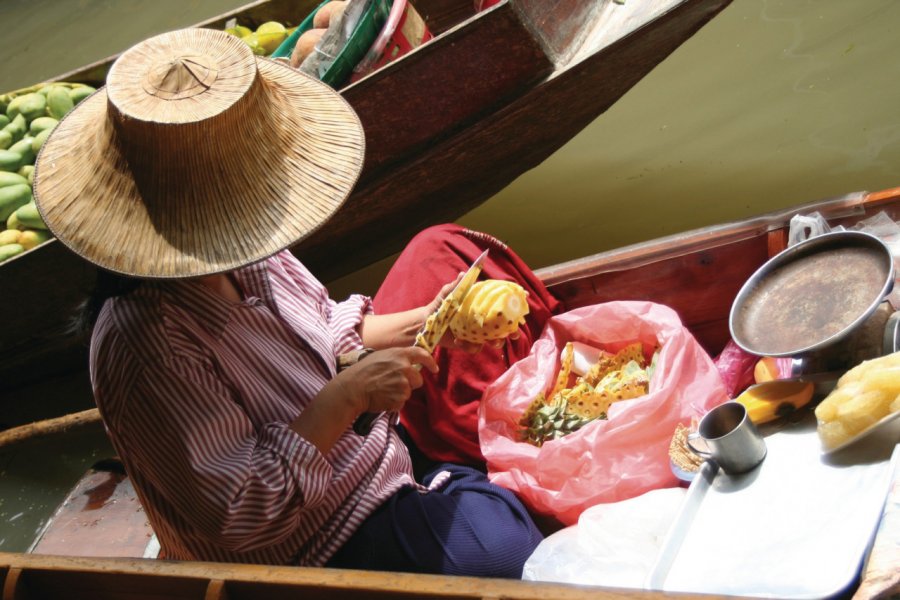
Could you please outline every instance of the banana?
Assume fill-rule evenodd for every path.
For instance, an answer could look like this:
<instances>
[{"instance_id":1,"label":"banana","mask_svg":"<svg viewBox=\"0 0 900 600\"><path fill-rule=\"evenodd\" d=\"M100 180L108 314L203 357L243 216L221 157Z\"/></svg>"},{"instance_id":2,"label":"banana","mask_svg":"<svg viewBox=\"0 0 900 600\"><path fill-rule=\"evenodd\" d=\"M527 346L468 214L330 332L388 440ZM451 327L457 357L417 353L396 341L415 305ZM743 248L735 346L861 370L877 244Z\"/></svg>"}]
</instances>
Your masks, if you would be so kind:
<instances>
[{"instance_id":1,"label":"banana","mask_svg":"<svg viewBox=\"0 0 900 600\"><path fill-rule=\"evenodd\" d=\"M754 424L762 424L787 415L804 406L810 402L813 396L814 386L813 382L778 380L774 380L752 386L734 399L745 406L749 417Z\"/></svg>"}]
</instances>

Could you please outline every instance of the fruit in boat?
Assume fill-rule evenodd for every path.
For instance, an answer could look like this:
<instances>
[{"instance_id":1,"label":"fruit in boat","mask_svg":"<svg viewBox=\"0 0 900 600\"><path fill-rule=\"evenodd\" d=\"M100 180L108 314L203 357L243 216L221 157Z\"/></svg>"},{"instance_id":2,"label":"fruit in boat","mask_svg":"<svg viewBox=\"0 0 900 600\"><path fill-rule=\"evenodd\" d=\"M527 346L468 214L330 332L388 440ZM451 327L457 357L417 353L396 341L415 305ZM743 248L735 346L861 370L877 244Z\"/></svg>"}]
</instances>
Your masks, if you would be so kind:
<instances>
[{"instance_id":1,"label":"fruit in boat","mask_svg":"<svg viewBox=\"0 0 900 600\"><path fill-rule=\"evenodd\" d=\"M47 107L47 99L39 93L29 93L15 98L11 103L7 110L7 116L11 118L19 114L23 115L26 121L30 121L38 117L43 116Z\"/></svg>"},{"instance_id":2,"label":"fruit in boat","mask_svg":"<svg viewBox=\"0 0 900 600\"><path fill-rule=\"evenodd\" d=\"M35 139L27 135L11 146L8 150L19 154L21 158L20 168L25 165L32 165L35 160L35 154L32 148L32 143Z\"/></svg>"},{"instance_id":3,"label":"fruit in boat","mask_svg":"<svg viewBox=\"0 0 900 600\"><path fill-rule=\"evenodd\" d=\"M579 416L568 411L568 402L564 396L557 395L550 403L546 403L544 395L540 394L525 413L519 423L523 428L521 435L523 441L539 446L548 441L555 440L578 430L594 419Z\"/></svg>"},{"instance_id":4,"label":"fruit in boat","mask_svg":"<svg viewBox=\"0 0 900 600\"><path fill-rule=\"evenodd\" d=\"M15 214L18 222L26 228L33 229L47 230L48 229L42 220L34 202L31 201L15 210Z\"/></svg>"},{"instance_id":5,"label":"fruit in boat","mask_svg":"<svg viewBox=\"0 0 900 600\"><path fill-rule=\"evenodd\" d=\"M773 380L779 378L779 370L777 364L777 359L773 357L762 357L756 364L754 368L754 380L756 383L760 383Z\"/></svg>"},{"instance_id":6,"label":"fruit in boat","mask_svg":"<svg viewBox=\"0 0 900 600\"><path fill-rule=\"evenodd\" d=\"M25 251L24 247L17 243L13 243L0 246L0 262L4 261Z\"/></svg>"},{"instance_id":7,"label":"fruit in boat","mask_svg":"<svg viewBox=\"0 0 900 600\"><path fill-rule=\"evenodd\" d=\"M797 381L784 381L770 380L763 385L751 386L734 400L745 406L749 417L754 424L760 424L768 422L789 414L809 403L812 399L815 385L811 382Z\"/></svg>"},{"instance_id":8,"label":"fruit in boat","mask_svg":"<svg viewBox=\"0 0 900 600\"><path fill-rule=\"evenodd\" d=\"M837 386L816 408L815 412L818 422L818 433L823 446L827 449L837 447L857 435L889 414L900 411L900 352L892 354L864 362L845 373L838 382Z\"/></svg>"},{"instance_id":9,"label":"fruit in boat","mask_svg":"<svg viewBox=\"0 0 900 600\"><path fill-rule=\"evenodd\" d=\"M0 171L0 188L13 185L18 185L27 184L26 176L16 173Z\"/></svg>"},{"instance_id":10,"label":"fruit in boat","mask_svg":"<svg viewBox=\"0 0 900 600\"><path fill-rule=\"evenodd\" d=\"M225 29L225 32L240 38L244 38L254 32L250 28L240 25L236 25L233 27Z\"/></svg>"},{"instance_id":11,"label":"fruit in boat","mask_svg":"<svg viewBox=\"0 0 900 600\"><path fill-rule=\"evenodd\" d=\"M333 18L345 9L346 2L341 0L333 0L325 4L318 9L313 18L313 28L328 28Z\"/></svg>"},{"instance_id":12,"label":"fruit in boat","mask_svg":"<svg viewBox=\"0 0 900 600\"><path fill-rule=\"evenodd\" d=\"M7 132L12 136L13 142L17 142L23 138L27 130L27 121L24 116L20 114L16 114L12 119L10 123L2 129Z\"/></svg>"},{"instance_id":13,"label":"fruit in boat","mask_svg":"<svg viewBox=\"0 0 900 600\"><path fill-rule=\"evenodd\" d=\"M519 420L521 440L539 446L574 432L593 420L607 418L607 411L613 403L633 399L648 393L650 380L658 354L654 353L653 358L648 365L643 354L643 345L639 342L627 346L615 354L601 351L596 364L582 377L576 378L574 386L569 387L568 382L574 366L574 345L570 342L564 348L560 368L555 385L549 395L540 392Z\"/></svg>"},{"instance_id":14,"label":"fruit in boat","mask_svg":"<svg viewBox=\"0 0 900 600\"><path fill-rule=\"evenodd\" d=\"M450 329L457 339L473 343L480 343L499 340L518 334L518 327L525 322L525 317L529 311L525 289L513 282L492 279L475 283L466 295L450 323Z\"/></svg>"},{"instance_id":15,"label":"fruit in boat","mask_svg":"<svg viewBox=\"0 0 900 600\"><path fill-rule=\"evenodd\" d=\"M58 124L58 120L51 117L42 116L44 117L39 117L30 122L29 127L29 134L34 137L43 131L53 129Z\"/></svg>"},{"instance_id":16,"label":"fruit in boat","mask_svg":"<svg viewBox=\"0 0 900 600\"><path fill-rule=\"evenodd\" d=\"M35 157L39 153L40 149L46 140L50 135L52 133L52 129L46 129L37 134L32 140L30 147L33 157ZM34 159L32 157L32 162Z\"/></svg>"},{"instance_id":17,"label":"fruit in boat","mask_svg":"<svg viewBox=\"0 0 900 600\"><path fill-rule=\"evenodd\" d=\"M82 85L71 88L68 92L71 100L76 105L86 98L94 93L97 90L91 86Z\"/></svg>"},{"instance_id":18,"label":"fruit in boat","mask_svg":"<svg viewBox=\"0 0 900 600\"><path fill-rule=\"evenodd\" d=\"M0 150L0 171L15 172L23 165L23 162L21 154L12 151L8 150Z\"/></svg>"},{"instance_id":19,"label":"fruit in boat","mask_svg":"<svg viewBox=\"0 0 900 600\"><path fill-rule=\"evenodd\" d=\"M0 246L14 243L18 243L20 237L23 232L16 230L8 230L0 231Z\"/></svg>"},{"instance_id":20,"label":"fruit in boat","mask_svg":"<svg viewBox=\"0 0 900 600\"><path fill-rule=\"evenodd\" d=\"M260 46L264 49L266 55L272 54L287 37L287 31L283 24L274 21L270 21L260 25L255 32Z\"/></svg>"},{"instance_id":21,"label":"fruit in boat","mask_svg":"<svg viewBox=\"0 0 900 600\"><path fill-rule=\"evenodd\" d=\"M26 184L15 184L0 188L0 220L6 221L13 212L26 205L32 200L31 188Z\"/></svg>"},{"instance_id":22,"label":"fruit in boat","mask_svg":"<svg viewBox=\"0 0 900 600\"><path fill-rule=\"evenodd\" d=\"M61 86L55 86L47 93L47 111L50 116L57 119L61 119L74 107L74 103L69 95L68 89Z\"/></svg>"},{"instance_id":23,"label":"fruit in boat","mask_svg":"<svg viewBox=\"0 0 900 600\"><path fill-rule=\"evenodd\" d=\"M312 53L326 31L326 29L321 28L317 29L310 29L299 36L294 48L291 59L291 65L297 67Z\"/></svg>"},{"instance_id":24,"label":"fruit in boat","mask_svg":"<svg viewBox=\"0 0 900 600\"><path fill-rule=\"evenodd\" d=\"M25 231L17 232L20 234L17 241L25 250L29 250L50 239L52 236L49 231L43 230L34 230L30 229Z\"/></svg>"}]
</instances>

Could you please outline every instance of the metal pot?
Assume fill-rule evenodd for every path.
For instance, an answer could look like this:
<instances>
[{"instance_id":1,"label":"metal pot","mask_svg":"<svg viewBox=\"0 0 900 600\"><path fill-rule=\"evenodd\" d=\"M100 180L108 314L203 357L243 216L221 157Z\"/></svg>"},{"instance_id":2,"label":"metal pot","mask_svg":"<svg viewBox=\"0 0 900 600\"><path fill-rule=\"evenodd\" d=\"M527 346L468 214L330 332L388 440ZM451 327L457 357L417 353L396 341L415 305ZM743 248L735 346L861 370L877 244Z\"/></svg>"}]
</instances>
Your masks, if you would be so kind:
<instances>
[{"instance_id":1,"label":"metal pot","mask_svg":"<svg viewBox=\"0 0 900 600\"><path fill-rule=\"evenodd\" d=\"M761 266L743 286L733 302L729 318L731 336L737 345L746 351L760 356L801 357L828 347L845 338L873 314L893 287L894 279L893 259L887 246L873 235L855 231L842 231L820 235L784 250Z\"/></svg>"}]
</instances>

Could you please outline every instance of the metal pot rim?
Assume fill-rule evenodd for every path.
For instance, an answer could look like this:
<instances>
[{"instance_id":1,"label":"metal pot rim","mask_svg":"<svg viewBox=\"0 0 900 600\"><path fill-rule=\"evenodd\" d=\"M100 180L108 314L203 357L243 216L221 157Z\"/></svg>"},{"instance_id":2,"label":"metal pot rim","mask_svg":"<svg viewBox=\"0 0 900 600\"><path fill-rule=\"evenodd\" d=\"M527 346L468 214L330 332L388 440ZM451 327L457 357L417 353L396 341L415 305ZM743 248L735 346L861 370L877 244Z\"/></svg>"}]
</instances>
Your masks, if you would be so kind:
<instances>
[{"instance_id":1,"label":"metal pot rim","mask_svg":"<svg viewBox=\"0 0 900 600\"><path fill-rule=\"evenodd\" d=\"M888 247L876 236L861 231L838 231L822 234L805 240L778 253L761 266L743 285L733 301L729 315L729 330L733 341L744 351L760 356L786 357L803 355L829 346L843 339L868 318L890 292L893 286L895 274L892 254ZM819 250L830 248L852 247L863 246L872 248L883 254L886 263L887 273L879 295L861 315L842 330L822 340L788 351L774 353L757 351L737 333L738 325L738 316L751 294L765 277L784 265L807 256Z\"/></svg>"}]
</instances>

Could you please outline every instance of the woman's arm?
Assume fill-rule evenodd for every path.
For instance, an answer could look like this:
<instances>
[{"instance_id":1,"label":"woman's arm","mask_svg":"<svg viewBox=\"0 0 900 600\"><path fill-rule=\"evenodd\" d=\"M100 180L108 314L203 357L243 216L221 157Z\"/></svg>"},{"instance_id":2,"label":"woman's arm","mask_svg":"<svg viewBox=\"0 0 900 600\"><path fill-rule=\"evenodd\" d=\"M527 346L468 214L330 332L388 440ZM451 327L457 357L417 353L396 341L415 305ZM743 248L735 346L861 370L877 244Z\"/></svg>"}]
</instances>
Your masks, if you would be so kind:
<instances>
[{"instance_id":1,"label":"woman's arm","mask_svg":"<svg viewBox=\"0 0 900 600\"><path fill-rule=\"evenodd\" d=\"M401 312L382 315L368 314L364 316L360 326L360 333L364 346L376 349L410 346L415 342L416 335L423 325L428 316L438 309L442 301L462 278L464 273L460 273L455 280L443 286L432 302L425 306ZM465 343L457 343L449 332L441 339L441 345L448 347L459 347L471 352L479 350L481 346Z\"/></svg>"},{"instance_id":2,"label":"woman's arm","mask_svg":"<svg viewBox=\"0 0 900 600\"><path fill-rule=\"evenodd\" d=\"M360 335L365 346L370 348L381 349L395 347L412 346L417 333L421 328L430 312L429 307L421 307L402 312L382 315L369 314L364 316L360 328Z\"/></svg>"}]
</instances>

